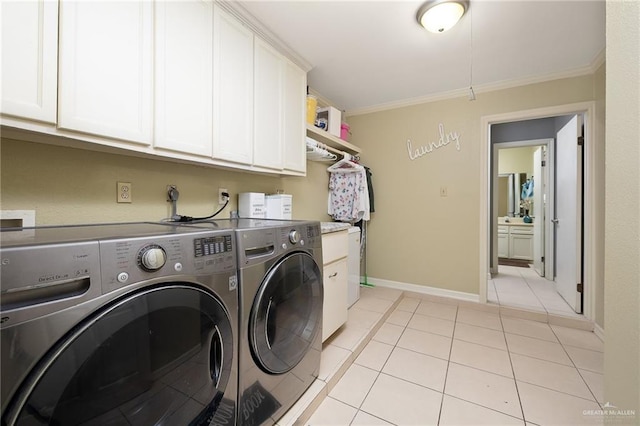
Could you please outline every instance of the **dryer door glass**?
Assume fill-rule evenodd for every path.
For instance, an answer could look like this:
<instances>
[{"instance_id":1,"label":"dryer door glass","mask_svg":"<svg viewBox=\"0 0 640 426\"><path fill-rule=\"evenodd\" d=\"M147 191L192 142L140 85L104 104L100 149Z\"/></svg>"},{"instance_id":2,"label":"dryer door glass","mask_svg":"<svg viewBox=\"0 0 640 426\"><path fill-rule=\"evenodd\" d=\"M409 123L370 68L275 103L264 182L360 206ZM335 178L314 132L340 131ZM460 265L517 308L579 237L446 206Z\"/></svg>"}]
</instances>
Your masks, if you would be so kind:
<instances>
[{"instance_id":1,"label":"dryer door glass","mask_svg":"<svg viewBox=\"0 0 640 426\"><path fill-rule=\"evenodd\" d=\"M250 344L254 359L258 365L268 373L277 374L285 373L295 367L307 353L321 329L323 292L321 272L317 264L309 254L302 252L295 252L280 260L269 270L258 291L253 304L249 323Z\"/></svg>"},{"instance_id":2,"label":"dryer door glass","mask_svg":"<svg viewBox=\"0 0 640 426\"><path fill-rule=\"evenodd\" d=\"M113 303L82 323L52 350L22 387L11 409L18 425L130 424L134 425L234 423L237 385L231 375L234 352L231 322L224 307L217 298L199 289L179 283L136 293Z\"/></svg>"}]
</instances>

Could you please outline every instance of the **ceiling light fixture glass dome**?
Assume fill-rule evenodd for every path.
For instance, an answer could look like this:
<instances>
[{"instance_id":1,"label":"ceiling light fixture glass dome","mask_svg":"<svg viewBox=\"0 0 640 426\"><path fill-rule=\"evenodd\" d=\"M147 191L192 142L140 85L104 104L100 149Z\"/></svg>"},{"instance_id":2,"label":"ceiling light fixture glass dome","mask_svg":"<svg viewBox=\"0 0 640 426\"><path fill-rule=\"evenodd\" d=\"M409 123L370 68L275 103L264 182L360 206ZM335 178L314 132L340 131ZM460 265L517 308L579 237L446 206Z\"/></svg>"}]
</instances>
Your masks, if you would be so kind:
<instances>
[{"instance_id":1,"label":"ceiling light fixture glass dome","mask_svg":"<svg viewBox=\"0 0 640 426\"><path fill-rule=\"evenodd\" d=\"M454 26L465 13L469 6L469 0L429 0L418 9L417 16L417 21L426 29L431 32L438 33L446 31Z\"/></svg>"}]
</instances>

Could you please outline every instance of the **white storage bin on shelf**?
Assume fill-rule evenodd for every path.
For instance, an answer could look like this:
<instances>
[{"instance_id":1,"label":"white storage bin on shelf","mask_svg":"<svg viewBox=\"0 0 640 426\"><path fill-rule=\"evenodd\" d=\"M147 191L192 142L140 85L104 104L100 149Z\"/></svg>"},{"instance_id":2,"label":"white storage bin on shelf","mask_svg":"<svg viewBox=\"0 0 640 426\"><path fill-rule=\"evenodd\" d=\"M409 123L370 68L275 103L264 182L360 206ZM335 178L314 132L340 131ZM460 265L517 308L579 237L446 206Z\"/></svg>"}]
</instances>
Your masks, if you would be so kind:
<instances>
[{"instance_id":1,"label":"white storage bin on shelf","mask_svg":"<svg viewBox=\"0 0 640 426\"><path fill-rule=\"evenodd\" d=\"M341 137L341 112L337 109L333 107L327 107L323 108L317 108L317 120L322 120L323 119L327 121L327 126L326 130L332 135L337 137Z\"/></svg>"}]
</instances>

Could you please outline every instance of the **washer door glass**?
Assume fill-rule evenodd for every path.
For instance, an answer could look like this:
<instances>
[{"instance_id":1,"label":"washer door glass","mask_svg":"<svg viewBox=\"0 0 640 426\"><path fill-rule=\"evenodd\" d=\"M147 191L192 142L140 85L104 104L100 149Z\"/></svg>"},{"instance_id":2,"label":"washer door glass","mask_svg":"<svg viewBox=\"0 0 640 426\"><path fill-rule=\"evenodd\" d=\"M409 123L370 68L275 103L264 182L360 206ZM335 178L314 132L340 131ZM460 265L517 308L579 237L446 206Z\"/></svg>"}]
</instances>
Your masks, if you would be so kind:
<instances>
[{"instance_id":1,"label":"washer door glass","mask_svg":"<svg viewBox=\"0 0 640 426\"><path fill-rule=\"evenodd\" d=\"M307 353L321 329L323 292L321 271L311 255L303 252L295 252L280 260L269 270L258 291L251 311L249 327L250 333L250 344L255 362L268 373L277 374L285 373L295 367Z\"/></svg>"},{"instance_id":2,"label":"washer door glass","mask_svg":"<svg viewBox=\"0 0 640 426\"><path fill-rule=\"evenodd\" d=\"M12 410L17 417L16 424L37 425L120 424L143 425L172 424L235 424L235 379L230 377L234 355L231 324L225 308L215 297L201 290L178 282L133 294L110 305L72 331L39 365L21 390Z\"/></svg>"}]
</instances>

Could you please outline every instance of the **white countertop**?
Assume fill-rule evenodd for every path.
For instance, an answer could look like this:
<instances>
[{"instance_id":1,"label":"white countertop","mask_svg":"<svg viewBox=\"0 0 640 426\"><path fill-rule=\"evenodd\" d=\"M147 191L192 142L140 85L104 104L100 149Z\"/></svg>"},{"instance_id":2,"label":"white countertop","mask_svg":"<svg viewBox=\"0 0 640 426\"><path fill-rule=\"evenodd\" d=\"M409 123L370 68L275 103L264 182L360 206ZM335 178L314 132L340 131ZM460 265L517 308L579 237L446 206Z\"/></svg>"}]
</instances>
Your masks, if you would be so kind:
<instances>
[{"instance_id":1,"label":"white countertop","mask_svg":"<svg viewBox=\"0 0 640 426\"><path fill-rule=\"evenodd\" d=\"M346 230L352 226L351 224L343 222L321 222L321 232L322 234L341 231Z\"/></svg>"},{"instance_id":2,"label":"white countertop","mask_svg":"<svg viewBox=\"0 0 640 426\"><path fill-rule=\"evenodd\" d=\"M506 222L504 217L499 217L498 220L498 225L503 226L533 226L533 223L525 223L523 222L523 218L509 218L509 222Z\"/></svg>"}]
</instances>

